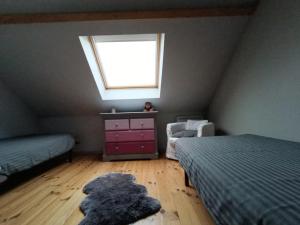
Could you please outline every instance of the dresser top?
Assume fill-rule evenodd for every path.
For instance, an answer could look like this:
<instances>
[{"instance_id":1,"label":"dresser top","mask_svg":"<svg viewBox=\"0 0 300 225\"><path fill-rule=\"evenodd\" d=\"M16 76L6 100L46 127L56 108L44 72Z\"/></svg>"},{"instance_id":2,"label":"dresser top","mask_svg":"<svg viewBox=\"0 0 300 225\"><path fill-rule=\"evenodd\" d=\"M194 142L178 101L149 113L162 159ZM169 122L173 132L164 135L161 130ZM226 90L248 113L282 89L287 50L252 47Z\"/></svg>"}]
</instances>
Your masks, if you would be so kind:
<instances>
[{"instance_id":1,"label":"dresser top","mask_svg":"<svg viewBox=\"0 0 300 225\"><path fill-rule=\"evenodd\" d=\"M128 117L135 118L144 117L142 118L149 117L155 117L158 112L159 111L152 111L148 112L124 112L108 113L98 113L104 118L123 118Z\"/></svg>"},{"instance_id":2,"label":"dresser top","mask_svg":"<svg viewBox=\"0 0 300 225\"><path fill-rule=\"evenodd\" d=\"M123 112L109 113L99 113L102 115L108 115L115 114L113 115L118 114L145 114L158 113L158 111L152 111L146 112L143 111L139 112Z\"/></svg>"}]
</instances>

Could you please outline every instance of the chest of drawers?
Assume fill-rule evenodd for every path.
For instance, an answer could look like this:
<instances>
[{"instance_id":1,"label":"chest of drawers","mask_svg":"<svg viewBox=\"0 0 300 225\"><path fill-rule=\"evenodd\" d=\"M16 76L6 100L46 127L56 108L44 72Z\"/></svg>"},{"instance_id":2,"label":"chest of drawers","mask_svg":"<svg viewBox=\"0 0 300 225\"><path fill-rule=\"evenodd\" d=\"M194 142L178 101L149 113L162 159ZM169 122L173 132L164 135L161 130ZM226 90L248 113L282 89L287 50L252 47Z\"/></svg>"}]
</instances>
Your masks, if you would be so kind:
<instances>
[{"instance_id":1,"label":"chest of drawers","mask_svg":"<svg viewBox=\"0 0 300 225\"><path fill-rule=\"evenodd\" d=\"M157 112L129 112L125 113L103 113L101 114L104 121L104 139L103 160L106 161L114 160L133 159L152 159L158 157L157 142L156 116Z\"/></svg>"}]
</instances>

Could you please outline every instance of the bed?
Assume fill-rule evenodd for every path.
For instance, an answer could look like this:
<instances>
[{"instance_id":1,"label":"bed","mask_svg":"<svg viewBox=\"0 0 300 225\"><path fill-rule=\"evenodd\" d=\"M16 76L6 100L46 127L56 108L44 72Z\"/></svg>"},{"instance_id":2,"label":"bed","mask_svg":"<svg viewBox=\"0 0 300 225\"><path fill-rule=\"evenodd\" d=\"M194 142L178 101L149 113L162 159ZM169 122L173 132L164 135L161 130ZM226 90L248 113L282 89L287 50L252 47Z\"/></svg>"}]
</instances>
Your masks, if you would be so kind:
<instances>
[{"instance_id":1,"label":"bed","mask_svg":"<svg viewBox=\"0 0 300 225\"><path fill-rule=\"evenodd\" d=\"M8 176L31 168L46 161L66 153L70 152L74 145L74 140L72 136L65 134L58 135L45 135L31 136L20 138L15 138L0 140L0 176Z\"/></svg>"},{"instance_id":2,"label":"bed","mask_svg":"<svg viewBox=\"0 0 300 225\"><path fill-rule=\"evenodd\" d=\"M253 135L240 135L238 136L226 136L194 138L181 138L176 143L176 155L180 163L184 169L190 180L197 190L207 208L217 225L300 225L300 143L280 140Z\"/></svg>"}]
</instances>

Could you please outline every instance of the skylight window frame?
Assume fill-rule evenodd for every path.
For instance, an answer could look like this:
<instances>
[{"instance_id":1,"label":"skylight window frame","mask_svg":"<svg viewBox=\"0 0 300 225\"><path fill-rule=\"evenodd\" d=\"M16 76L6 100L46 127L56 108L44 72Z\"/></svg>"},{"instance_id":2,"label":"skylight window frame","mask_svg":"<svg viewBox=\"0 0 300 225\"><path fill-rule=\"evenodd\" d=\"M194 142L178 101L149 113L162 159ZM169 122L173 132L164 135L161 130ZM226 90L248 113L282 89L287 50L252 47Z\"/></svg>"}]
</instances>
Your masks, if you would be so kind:
<instances>
[{"instance_id":1,"label":"skylight window frame","mask_svg":"<svg viewBox=\"0 0 300 225\"><path fill-rule=\"evenodd\" d=\"M155 88L159 88L159 79L161 55L161 45L162 35L161 33L157 33L155 34L140 34L118 35L114 35L92 36L88 36L88 39L92 48L96 61L102 81L103 81L104 87L106 90L131 89ZM153 85L126 86L109 86L106 79L105 72L102 65L101 58L96 47L96 43L99 42L132 42L135 41L156 41L155 67L155 84Z\"/></svg>"}]
</instances>

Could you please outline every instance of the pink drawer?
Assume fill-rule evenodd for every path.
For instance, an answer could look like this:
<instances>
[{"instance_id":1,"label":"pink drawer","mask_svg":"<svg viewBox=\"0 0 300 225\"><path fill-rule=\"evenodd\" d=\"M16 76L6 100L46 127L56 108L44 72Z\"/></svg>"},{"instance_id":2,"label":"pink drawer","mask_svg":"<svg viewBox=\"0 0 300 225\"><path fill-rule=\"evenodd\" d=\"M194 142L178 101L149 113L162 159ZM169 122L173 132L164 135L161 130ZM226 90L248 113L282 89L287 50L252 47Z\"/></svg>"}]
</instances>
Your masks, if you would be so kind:
<instances>
[{"instance_id":1,"label":"pink drawer","mask_svg":"<svg viewBox=\"0 0 300 225\"><path fill-rule=\"evenodd\" d=\"M106 131L105 134L105 141L108 142L121 142L130 141L132 138L131 131Z\"/></svg>"},{"instance_id":2,"label":"pink drawer","mask_svg":"<svg viewBox=\"0 0 300 225\"><path fill-rule=\"evenodd\" d=\"M105 134L105 141L108 142L116 142L135 141L150 141L155 140L155 135L154 130L130 130L128 131L106 131Z\"/></svg>"},{"instance_id":3,"label":"pink drawer","mask_svg":"<svg viewBox=\"0 0 300 225\"><path fill-rule=\"evenodd\" d=\"M155 139L155 134L154 130L135 130L131 131L132 135L132 139L130 140L135 141L154 141Z\"/></svg>"},{"instance_id":4,"label":"pink drawer","mask_svg":"<svg viewBox=\"0 0 300 225\"><path fill-rule=\"evenodd\" d=\"M154 153L155 151L155 142L130 142L128 143L106 143L106 153L107 155L124 154L141 154Z\"/></svg>"},{"instance_id":5,"label":"pink drawer","mask_svg":"<svg viewBox=\"0 0 300 225\"><path fill-rule=\"evenodd\" d=\"M129 128L129 120L127 119L120 119L118 120L105 120L105 130L128 130Z\"/></svg>"},{"instance_id":6,"label":"pink drawer","mask_svg":"<svg viewBox=\"0 0 300 225\"><path fill-rule=\"evenodd\" d=\"M133 129L154 129L154 119L152 118L141 118L139 119L130 119L130 128Z\"/></svg>"}]
</instances>

